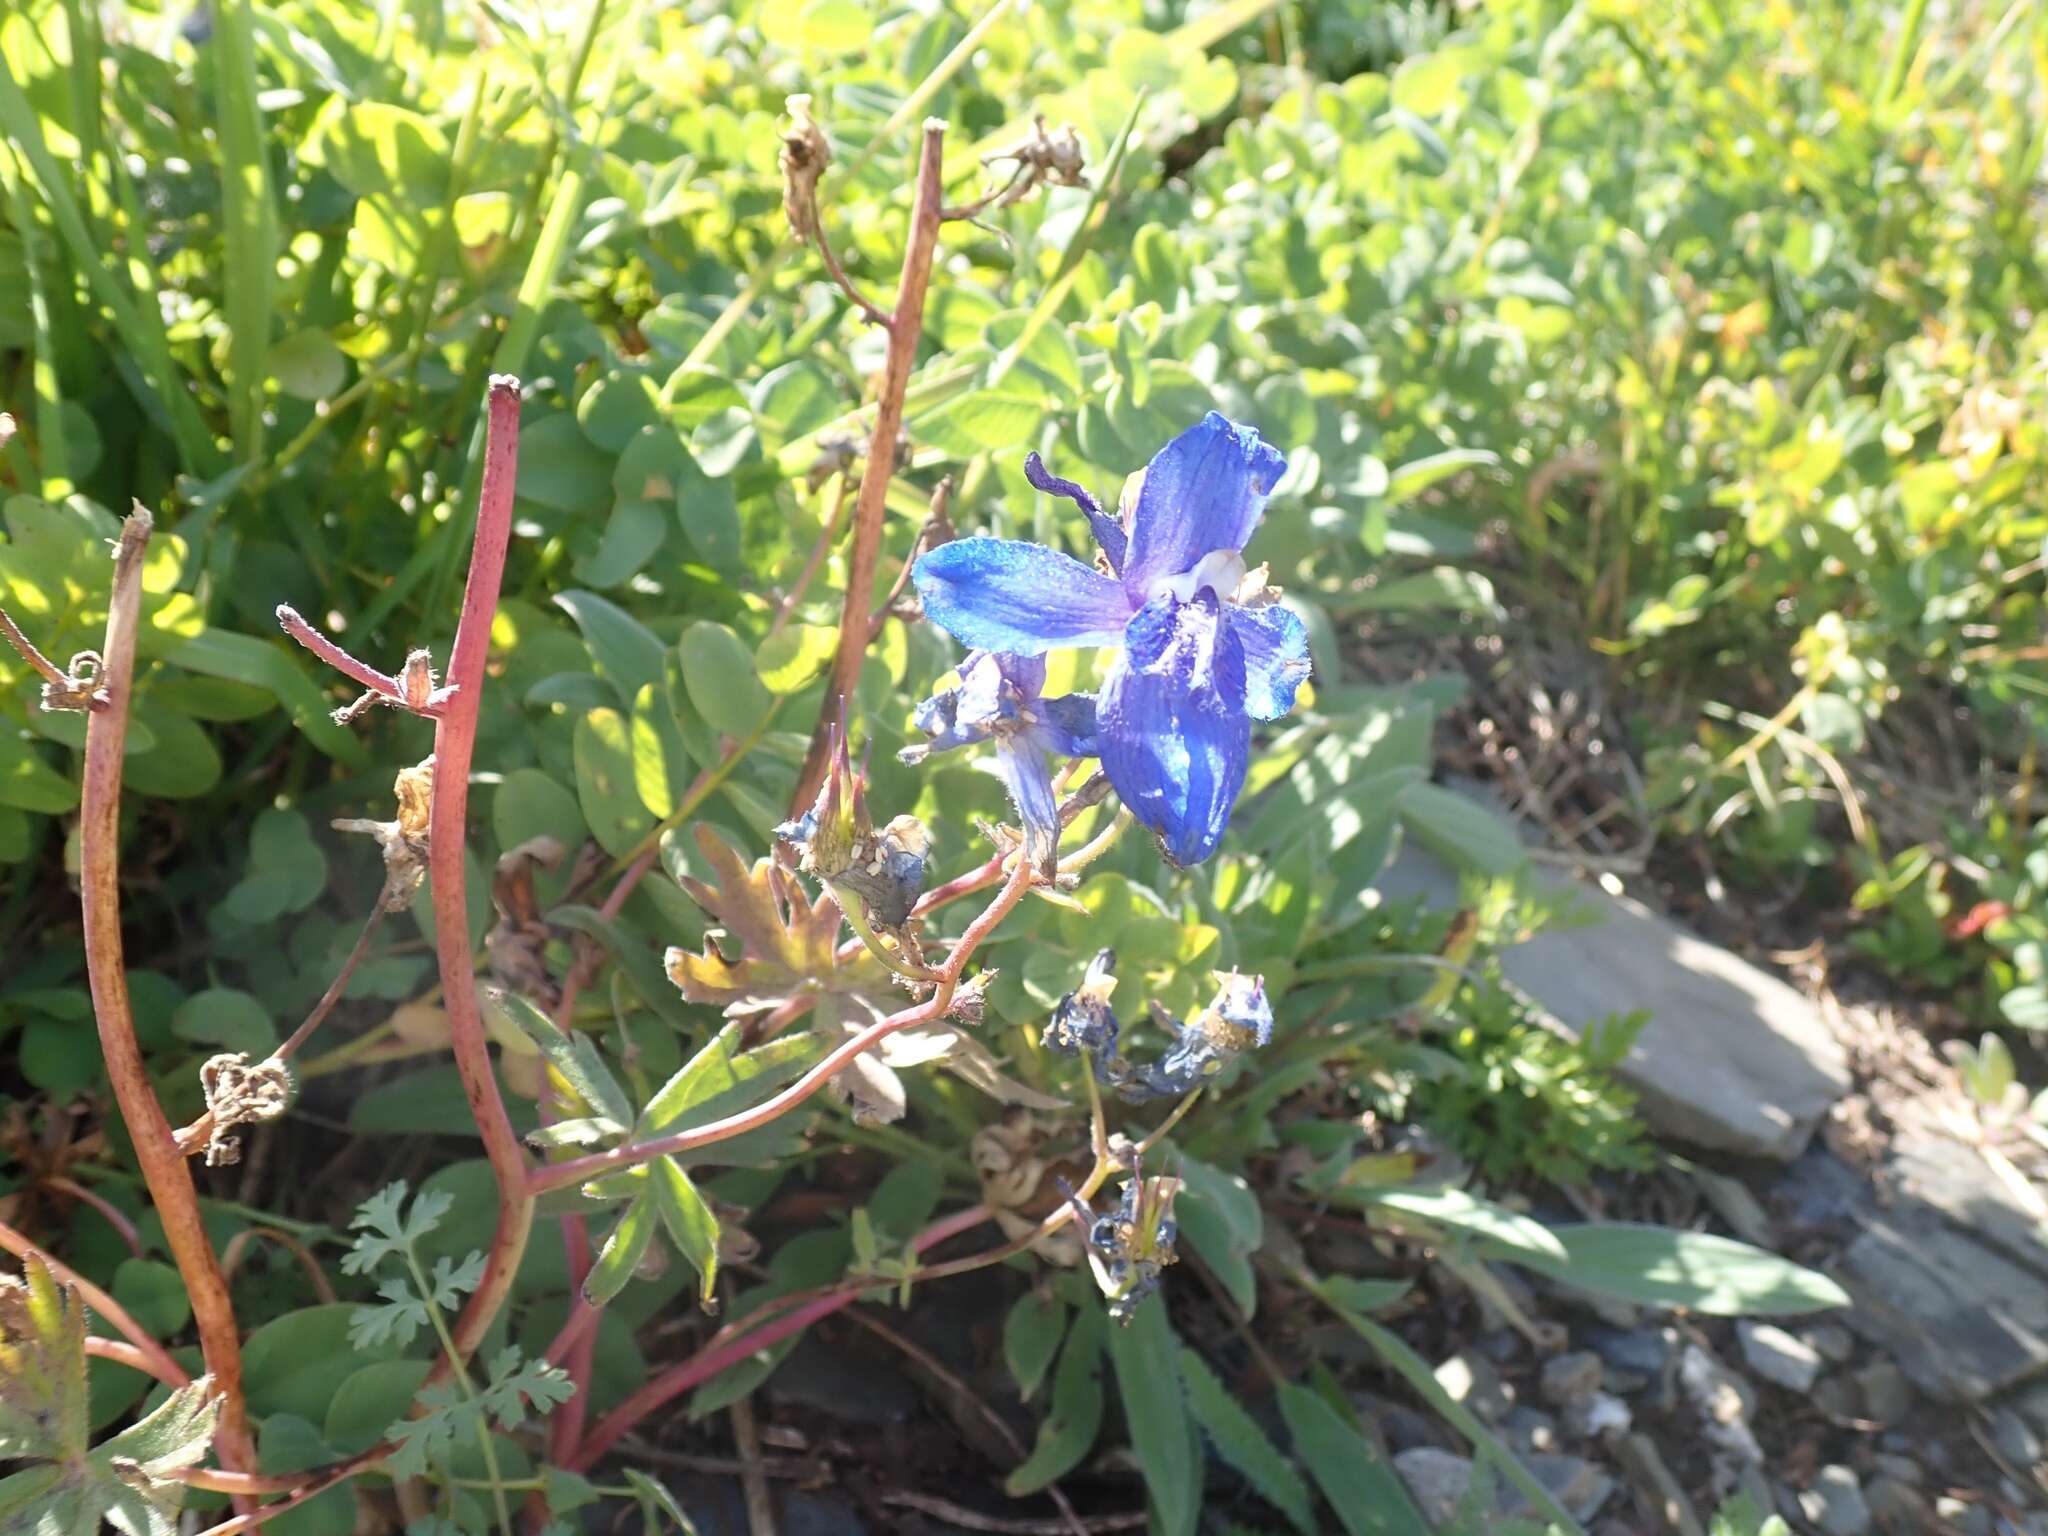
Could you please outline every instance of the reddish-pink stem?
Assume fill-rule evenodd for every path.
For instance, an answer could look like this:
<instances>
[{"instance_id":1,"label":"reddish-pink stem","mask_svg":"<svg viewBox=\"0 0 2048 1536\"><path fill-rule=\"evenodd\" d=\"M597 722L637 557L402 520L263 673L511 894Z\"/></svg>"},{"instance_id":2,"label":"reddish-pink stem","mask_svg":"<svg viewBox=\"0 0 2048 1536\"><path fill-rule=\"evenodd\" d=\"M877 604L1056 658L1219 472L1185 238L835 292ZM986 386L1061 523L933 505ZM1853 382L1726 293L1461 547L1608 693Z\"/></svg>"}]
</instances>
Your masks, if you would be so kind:
<instances>
[{"instance_id":1,"label":"reddish-pink stem","mask_svg":"<svg viewBox=\"0 0 2048 1536\"><path fill-rule=\"evenodd\" d=\"M124 523L116 550L101 668L96 679L107 706L88 715L79 821L79 879L85 957L99 1038L113 1091L190 1303L208 1372L221 1402L215 1441L220 1460L236 1471L256 1465L243 1394L239 1331L229 1291L200 1214L192 1175L157 1096L135 1030L124 959L120 901L120 808L126 738L141 617L143 563L153 519L139 504Z\"/></svg>"},{"instance_id":2,"label":"reddish-pink stem","mask_svg":"<svg viewBox=\"0 0 2048 1536\"><path fill-rule=\"evenodd\" d=\"M655 1409L748 1358L855 1302L860 1296L889 1284L885 1281L855 1282L803 1304L750 1332L710 1346L653 1379L607 1414L591 1431L567 1466L572 1471L585 1472L625 1433ZM991 1219L987 1206L973 1206L936 1221L912 1240L911 1249L919 1253Z\"/></svg>"},{"instance_id":3,"label":"reddish-pink stem","mask_svg":"<svg viewBox=\"0 0 2048 1536\"><path fill-rule=\"evenodd\" d=\"M483 1277L452 1330L458 1356L471 1355L510 1291L531 1228L534 1202L528 1184L528 1160L503 1105L475 992L475 959L470 941L465 862L467 796L490 640L510 538L519 443L520 387L516 378L498 374L489 381L484 463L472 553L447 679L451 692L437 723L429 830L429 865L437 956L453 1056L499 1192L497 1222ZM450 1363L444 1359L435 1370L444 1374Z\"/></svg>"},{"instance_id":4,"label":"reddish-pink stem","mask_svg":"<svg viewBox=\"0 0 2048 1536\"><path fill-rule=\"evenodd\" d=\"M376 670L344 649L288 605L279 605L275 611L278 622L287 635L327 664L372 691L402 705L404 697L402 687L397 677Z\"/></svg>"},{"instance_id":5,"label":"reddish-pink stem","mask_svg":"<svg viewBox=\"0 0 2048 1536\"><path fill-rule=\"evenodd\" d=\"M54 1175L42 1180L45 1187L71 1197L91 1207L120 1234L133 1256L139 1258L143 1256L143 1245L139 1231L125 1213L102 1196L66 1176Z\"/></svg>"},{"instance_id":6,"label":"reddish-pink stem","mask_svg":"<svg viewBox=\"0 0 2048 1536\"><path fill-rule=\"evenodd\" d=\"M767 1124L815 1094L854 1059L894 1033L939 1019L947 1013L968 958L1023 897L1033 878L1032 866L1021 860L1001 893L964 931L940 971L938 985L929 999L877 1022L847 1040L787 1088L753 1108L704 1126L639 1143L631 1143L533 1170L527 1183L532 1196L575 1185L602 1174L728 1139Z\"/></svg>"}]
</instances>

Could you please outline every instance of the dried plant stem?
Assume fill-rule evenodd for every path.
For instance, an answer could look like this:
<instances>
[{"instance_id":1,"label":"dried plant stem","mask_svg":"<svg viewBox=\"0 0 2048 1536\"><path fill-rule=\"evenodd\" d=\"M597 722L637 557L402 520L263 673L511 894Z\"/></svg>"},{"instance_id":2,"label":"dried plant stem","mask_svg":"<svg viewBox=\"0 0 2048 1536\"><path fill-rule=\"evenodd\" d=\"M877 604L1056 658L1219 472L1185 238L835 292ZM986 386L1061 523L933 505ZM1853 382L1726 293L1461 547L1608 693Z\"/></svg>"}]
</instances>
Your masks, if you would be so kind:
<instances>
[{"instance_id":1,"label":"dried plant stem","mask_svg":"<svg viewBox=\"0 0 2048 1536\"><path fill-rule=\"evenodd\" d=\"M151 1083L135 1031L124 964L119 901L119 824L123 763L141 609L143 559L152 525L150 514L138 505L123 525L117 548L99 684L108 706L88 715L79 828L83 934L92 1000L107 1072L181 1279L187 1290L206 1365L221 1403L216 1452L232 1471L256 1466L244 1401L238 1328L227 1286L203 1225L191 1173Z\"/></svg>"},{"instance_id":2,"label":"dried plant stem","mask_svg":"<svg viewBox=\"0 0 2048 1536\"><path fill-rule=\"evenodd\" d=\"M308 1473L245 1476L244 1487L262 1483L264 1491L289 1492L291 1496L276 1503L240 1513L201 1532L199 1536L243 1536L277 1517L302 1507L319 1494L383 1460L392 1450L390 1443L381 1443L358 1455Z\"/></svg>"},{"instance_id":3,"label":"dried plant stem","mask_svg":"<svg viewBox=\"0 0 2048 1536\"><path fill-rule=\"evenodd\" d=\"M473 1353L509 1292L533 1222L533 1200L528 1185L528 1162L500 1095L475 990L475 959L469 935L465 863L467 797L489 645L510 538L519 441L520 385L509 375L493 375L489 384L483 470L471 559L446 682L452 692L435 730L435 769L429 823L429 871L440 977L453 1055L498 1188L497 1223L483 1278L454 1325L452 1358L436 1363L435 1378Z\"/></svg>"},{"instance_id":4,"label":"dried plant stem","mask_svg":"<svg viewBox=\"0 0 2048 1536\"><path fill-rule=\"evenodd\" d=\"M148 1373L174 1386L183 1386L191 1379L167 1350L134 1319L111 1295L51 1255L13 1227L0 1222L0 1247L23 1261L38 1258L60 1282L75 1289L90 1307L125 1337L147 1363Z\"/></svg>"},{"instance_id":5,"label":"dried plant stem","mask_svg":"<svg viewBox=\"0 0 2048 1536\"><path fill-rule=\"evenodd\" d=\"M767 634L771 638L786 627L838 535L845 507L847 483L843 474L834 474L829 485L829 507L818 537L808 555L805 564L788 592L780 602Z\"/></svg>"},{"instance_id":6,"label":"dried plant stem","mask_svg":"<svg viewBox=\"0 0 2048 1536\"><path fill-rule=\"evenodd\" d=\"M0 634L44 680L54 688L62 689L68 686L69 680L64 672L55 666L28 638L4 609L0 609Z\"/></svg>"},{"instance_id":7,"label":"dried plant stem","mask_svg":"<svg viewBox=\"0 0 2048 1536\"><path fill-rule=\"evenodd\" d=\"M602 1174L725 1140L769 1123L815 1094L857 1057L898 1031L937 1021L947 1013L968 959L999 923L1015 908L1032 882L1033 869L1021 860L1001 892L961 935L938 973L938 983L930 998L882 1020L846 1040L790 1086L755 1107L707 1125L638 1143L630 1143L534 1170L527 1187L533 1196L572 1186Z\"/></svg>"},{"instance_id":8,"label":"dried plant stem","mask_svg":"<svg viewBox=\"0 0 2048 1536\"><path fill-rule=\"evenodd\" d=\"M876 414L859 489L837 651L819 717L791 802L795 812L808 807L816 798L827 764L831 731L842 724L869 643L870 611L886 513L886 495L893 475L907 389L922 333L926 294L943 212L941 175L946 124L929 118L924 126L910 235L903 263L895 309L887 323L889 344L879 389Z\"/></svg>"},{"instance_id":9,"label":"dried plant stem","mask_svg":"<svg viewBox=\"0 0 2048 1536\"><path fill-rule=\"evenodd\" d=\"M165 1373L159 1360L135 1345L124 1340L114 1340L88 1334L84 1342L84 1352L89 1357L106 1359L126 1366L174 1388L185 1385L184 1381L176 1379Z\"/></svg>"}]
</instances>

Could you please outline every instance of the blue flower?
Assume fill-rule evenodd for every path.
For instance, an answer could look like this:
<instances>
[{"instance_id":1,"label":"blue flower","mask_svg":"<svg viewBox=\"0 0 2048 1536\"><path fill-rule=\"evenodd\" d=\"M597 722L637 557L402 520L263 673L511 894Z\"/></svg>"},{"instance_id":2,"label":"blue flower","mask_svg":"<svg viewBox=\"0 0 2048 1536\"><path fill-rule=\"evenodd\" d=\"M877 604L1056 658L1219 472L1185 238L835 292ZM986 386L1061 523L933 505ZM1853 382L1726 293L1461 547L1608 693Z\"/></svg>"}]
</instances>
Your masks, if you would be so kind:
<instances>
[{"instance_id":1,"label":"blue flower","mask_svg":"<svg viewBox=\"0 0 2048 1536\"><path fill-rule=\"evenodd\" d=\"M1058 1181L1076 1216L1094 1277L1109 1303L1108 1316L1121 1325L1128 1325L1144 1299L1158 1289L1161 1270L1177 1261L1177 1221L1171 1212L1182 1181L1177 1178L1143 1176L1133 1156L1117 1209L1101 1216L1062 1180Z\"/></svg>"},{"instance_id":2,"label":"blue flower","mask_svg":"<svg viewBox=\"0 0 2048 1536\"><path fill-rule=\"evenodd\" d=\"M1185 866L1207 858L1219 843L1245 776L1252 721L1284 717L1309 669L1306 628L1245 565L1242 552L1284 467L1284 457L1253 430L1212 412L1156 454L1116 520L1084 488L1049 475L1034 454L1024 464L1034 487L1073 500L1088 518L1107 569L1093 569L1054 549L1027 542L972 537L943 545L921 556L912 573L927 616L970 647L1027 658L1065 647L1119 647L1097 708L1099 757L1125 805L1157 835L1168 858Z\"/></svg>"},{"instance_id":3,"label":"blue flower","mask_svg":"<svg viewBox=\"0 0 2048 1536\"><path fill-rule=\"evenodd\" d=\"M1042 656L974 651L958 669L958 686L936 693L917 707L912 723L932 740L906 748L898 756L906 763L917 763L930 754L993 740L996 763L1024 827L1027 856L1050 876L1056 863L1060 827L1047 756L1090 757L1098 756L1096 699L1088 694L1043 698L1046 666Z\"/></svg>"}]
</instances>

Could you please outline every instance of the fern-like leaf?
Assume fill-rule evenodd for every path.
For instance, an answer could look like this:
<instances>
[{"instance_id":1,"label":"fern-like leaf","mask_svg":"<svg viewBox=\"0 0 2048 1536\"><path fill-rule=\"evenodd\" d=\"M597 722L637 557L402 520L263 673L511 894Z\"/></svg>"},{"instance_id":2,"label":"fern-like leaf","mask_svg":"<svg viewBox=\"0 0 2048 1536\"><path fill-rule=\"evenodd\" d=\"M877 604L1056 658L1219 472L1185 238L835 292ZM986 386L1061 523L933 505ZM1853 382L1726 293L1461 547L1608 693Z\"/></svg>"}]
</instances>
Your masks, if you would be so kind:
<instances>
[{"instance_id":1,"label":"fern-like leaf","mask_svg":"<svg viewBox=\"0 0 2048 1536\"><path fill-rule=\"evenodd\" d=\"M1230 1395L1227 1389L1194 1350L1183 1348L1181 1360L1183 1382L1191 1414L1209 1438L1221 1458L1248 1481L1260 1496L1287 1517L1297 1530L1306 1533L1314 1529L1309 1491L1299 1472L1258 1425Z\"/></svg>"}]
</instances>

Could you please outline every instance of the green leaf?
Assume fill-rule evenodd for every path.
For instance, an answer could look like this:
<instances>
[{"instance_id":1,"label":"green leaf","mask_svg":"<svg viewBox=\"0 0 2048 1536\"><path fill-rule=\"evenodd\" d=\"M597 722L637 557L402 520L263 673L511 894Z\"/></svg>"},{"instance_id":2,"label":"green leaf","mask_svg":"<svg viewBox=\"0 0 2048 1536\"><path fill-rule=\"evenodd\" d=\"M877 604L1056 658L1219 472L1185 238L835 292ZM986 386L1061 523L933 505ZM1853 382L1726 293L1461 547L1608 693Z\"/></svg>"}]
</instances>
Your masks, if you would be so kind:
<instances>
[{"instance_id":1,"label":"green leaf","mask_svg":"<svg viewBox=\"0 0 2048 1536\"><path fill-rule=\"evenodd\" d=\"M348 1342L355 1304L342 1302L303 1308L258 1327L244 1343L243 1354L250 1413L259 1418L288 1413L311 1422L323 1421L342 1382L368 1363L398 1358L398 1347L389 1343L359 1348Z\"/></svg>"},{"instance_id":2,"label":"green leaf","mask_svg":"<svg viewBox=\"0 0 2048 1536\"><path fill-rule=\"evenodd\" d=\"M698 1529L687 1513L665 1486L645 1474L630 1468L622 1468L622 1474L637 1493L643 1519L651 1536L658 1536L657 1515L664 1516L674 1523L678 1536L699 1536Z\"/></svg>"},{"instance_id":3,"label":"green leaf","mask_svg":"<svg viewBox=\"0 0 2048 1536\"><path fill-rule=\"evenodd\" d=\"M0 804L46 815L63 815L75 808L79 801L79 786L71 777L57 772L10 722L0 718Z\"/></svg>"},{"instance_id":4,"label":"green leaf","mask_svg":"<svg viewBox=\"0 0 2048 1536\"><path fill-rule=\"evenodd\" d=\"M1429 1536L1429 1528L1395 1471L1375 1454L1372 1447L1315 1392L1296 1383L1282 1383L1276 1392L1279 1406L1297 1455L1305 1463L1348 1536Z\"/></svg>"},{"instance_id":5,"label":"green leaf","mask_svg":"<svg viewBox=\"0 0 2048 1536\"><path fill-rule=\"evenodd\" d=\"M746 1052L737 1049L744 1027L736 1022L727 1025L664 1084L647 1103L633 1132L636 1140L667 1134L690 1126L693 1113L759 1079L778 1080L805 1068L820 1051L817 1039L802 1033L786 1034Z\"/></svg>"},{"instance_id":6,"label":"green leaf","mask_svg":"<svg viewBox=\"0 0 2048 1536\"><path fill-rule=\"evenodd\" d=\"M577 720L572 736L573 758L581 810L593 836L607 852L619 857L630 853L657 821L647 808L639 792L631 730L627 717L614 709L596 709Z\"/></svg>"},{"instance_id":7,"label":"green leaf","mask_svg":"<svg viewBox=\"0 0 2048 1536\"><path fill-rule=\"evenodd\" d=\"M1038 1432L1031 1454L1005 1480L1005 1490L1016 1499L1044 1488L1076 1466L1094 1444L1105 1412L1101 1354L1106 1321L1099 1307L1082 1308L1069 1330L1054 1378L1050 1409Z\"/></svg>"},{"instance_id":8,"label":"green leaf","mask_svg":"<svg viewBox=\"0 0 2048 1536\"><path fill-rule=\"evenodd\" d=\"M765 639L755 653L755 669L762 683L774 694L784 695L795 693L823 674L837 650L838 631L828 626L793 624Z\"/></svg>"},{"instance_id":9,"label":"green leaf","mask_svg":"<svg viewBox=\"0 0 2048 1536\"><path fill-rule=\"evenodd\" d=\"M669 531L666 507L652 501L620 501L614 507L595 551L575 563L575 576L595 587L608 588L620 586L642 570L660 549Z\"/></svg>"},{"instance_id":10,"label":"green leaf","mask_svg":"<svg viewBox=\"0 0 2048 1536\"><path fill-rule=\"evenodd\" d=\"M114 1297L150 1335L160 1338L172 1338L182 1332L192 1313L185 1285L175 1267L159 1260L131 1257L123 1260L116 1270L111 1289Z\"/></svg>"},{"instance_id":11,"label":"green leaf","mask_svg":"<svg viewBox=\"0 0 2048 1536\"><path fill-rule=\"evenodd\" d=\"M405 1415L432 1367L431 1361L405 1359L374 1362L355 1370L341 1382L326 1413L321 1439L338 1457L359 1454L384 1437L390 1425Z\"/></svg>"},{"instance_id":12,"label":"green leaf","mask_svg":"<svg viewBox=\"0 0 2048 1536\"><path fill-rule=\"evenodd\" d=\"M1496 876L1511 873L1526 862L1526 851L1512 826L1496 813L1467 796L1422 780L1407 784L1400 792L1396 804L1404 826L1422 845L1458 869Z\"/></svg>"},{"instance_id":13,"label":"green leaf","mask_svg":"<svg viewBox=\"0 0 2048 1536\"><path fill-rule=\"evenodd\" d=\"M1565 1250L1562 1259L1544 1259L1515 1252L1501 1255L1585 1290L1647 1306L1680 1307L1712 1315L1796 1315L1850 1305L1849 1295L1831 1279L1765 1250L1719 1235L1628 1223L1567 1224L1550 1230Z\"/></svg>"},{"instance_id":14,"label":"green leaf","mask_svg":"<svg viewBox=\"0 0 2048 1536\"><path fill-rule=\"evenodd\" d=\"M679 655L684 684L692 705L715 730L733 737L745 737L759 725L773 702L755 671L752 655L734 632L722 624L707 620L692 625L681 637Z\"/></svg>"},{"instance_id":15,"label":"green leaf","mask_svg":"<svg viewBox=\"0 0 2048 1536\"><path fill-rule=\"evenodd\" d=\"M1003 1334L1004 1356L1022 1398L1028 1400L1036 1391L1054 1357L1066 1329L1069 1308L1049 1289L1035 1288L1019 1297L1006 1316Z\"/></svg>"},{"instance_id":16,"label":"green leaf","mask_svg":"<svg viewBox=\"0 0 2048 1536\"><path fill-rule=\"evenodd\" d=\"M1179 1362L1190 1411L1220 1458L1244 1476L1261 1497L1283 1513L1299 1531L1312 1531L1313 1523L1310 1495L1298 1472L1193 1349L1183 1348Z\"/></svg>"},{"instance_id":17,"label":"green leaf","mask_svg":"<svg viewBox=\"0 0 2048 1536\"><path fill-rule=\"evenodd\" d=\"M40 1259L29 1259L22 1280L0 1276L0 1457L37 1458L69 1463L82 1459L89 1443L85 1342L86 1330L85 1305L77 1293L57 1280Z\"/></svg>"},{"instance_id":18,"label":"green leaf","mask_svg":"<svg viewBox=\"0 0 2048 1536\"><path fill-rule=\"evenodd\" d=\"M579 1032L563 1032L527 998L506 988L487 986L479 988L480 1001L499 1012L518 1032L533 1042L578 1100L595 1114L622 1124L632 1120L632 1104L588 1036Z\"/></svg>"},{"instance_id":19,"label":"green leaf","mask_svg":"<svg viewBox=\"0 0 2048 1536\"><path fill-rule=\"evenodd\" d=\"M1256 1196L1242 1177L1183 1155L1180 1164L1183 1186L1175 1205L1182 1237L1224 1285L1235 1305L1248 1319L1256 1314L1257 1288L1250 1257L1263 1243L1263 1215Z\"/></svg>"},{"instance_id":20,"label":"green leaf","mask_svg":"<svg viewBox=\"0 0 2048 1536\"><path fill-rule=\"evenodd\" d=\"M574 851L589 832L576 796L545 772L534 768L519 768L505 775L492 798L492 825L499 851L507 851L540 836L553 837L567 851Z\"/></svg>"},{"instance_id":21,"label":"green leaf","mask_svg":"<svg viewBox=\"0 0 2048 1536\"><path fill-rule=\"evenodd\" d=\"M1505 614L1490 580L1485 575L1451 566L1440 566L1379 583L1344 604L1349 610L1373 612L1449 610L1496 618Z\"/></svg>"},{"instance_id":22,"label":"green leaf","mask_svg":"<svg viewBox=\"0 0 2048 1536\"><path fill-rule=\"evenodd\" d=\"M675 466L673 503L676 519L685 537L705 562L718 571L736 571L740 566L742 529L732 480L728 474L714 477L706 472L695 456L684 447Z\"/></svg>"},{"instance_id":23,"label":"green leaf","mask_svg":"<svg viewBox=\"0 0 2048 1536\"><path fill-rule=\"evenodd\" d=\"M699 1300L708 1309L714 1301L718 1259L719 1222L714 1212L680 1165L671 1157L660 1157L650 1165L651 1181L660 1216L679 1252L687 1259L700 1277Z\"/></svg>"},{"instance_id":24,"label":"green leaf","mask_svg":"<svg viewBox=\"0 0 2048 1536\"><path fill-rule=\"evenodd\" d=\"M1389 504L1399 503L1413 498L1432 486L1465 470L1490 467L1498 463L1498 456L1489 450L1453 449L1407 462L1391 471L1384 498Z\"/></svg>"},{"instance_id":25,"label":"green leaf","mask_svg":"<svg viewBox=\"0 0 2048 1536\"><path fill-rule=\"evenodd\" d=\"M585 1279L582 1290L584 1299L594 1305L602 1306L611 1301L632 1277L646 1253L660 1219L653 1200L644 1192L626 1206L596 1257Z\"/></svg>"},{"instance_id":26,"label":"green leaf","mask_svg":"<svg viewBox=\"0 0 2048 1536\"><path fill-rule=\"evenodd\" d=\"M644 687L634 701L630 725L630 743L636 789L642 804L656 819L667 820L685 800L693 774L693 760L665 690Z\"/></svg>"},{"instance_id":27,"label":"green leaf","mask_svg":"<svg viewBox=\"0 0 2048 1536\"><path fill-rule=\"evenodd\" d=\"M620 704L628 708L643 687L662 683L665 648L650 630L608 600L589 592L570 590L555 594L554 601L574 619L598 673L607 679L617 691Z\"/></svg>"},{"instance_id":28,"label":"green leaf","mask_svg":"<svg viewBox=\"0 0 2048 1536\"><path fill-rule=\"evenodd\" d=\"M251 829L248 870L243 879L224 897L224 907L237 920L253 926L311 906L325 888L328 872L325 854L313 838L307 820L300 812L272 807L259 813Z\"/></svg>"},{"instance_id":29,"label":"green leaf","mask_svg":"<svg viewBox=\"0 0 2048 1536\"><path fill-rule=\"evenodd\" d=\"M205 794L219 782L223 771L222 758L207 732L189 717L172 711L143 695L135 705L135 718L148 726L156 738L156 746L127 760L124 777L126 786L143 794L172 799L191 799Z\"/></svg>"},{"instance_id":30,"label":"green leaf","mask_svg":"<svg viewBox=\"0 0 2048 1536\"><path fill-rule=\"evenodd\" d=\"M268 691L283 706L297 729L326 755L350 766L362 765L368 759L367 749L348 727L337 724L332 717L332 704L325 693L287 652L283 641L266 641L210 627L197 634L180 638L165 647L162 659L188 670L232 682L256 685Z\"/></svg>"},{"instance_id":31,"label":"green leaf","mask_svg":"<svg viewBox=\"0 0 2048 1536\"><path fill-rule=\"evenodd\" d=\"M671 1026L681 1031L692 1031L698 1027L646 940L617 920L607 918L594 908L574 905L557 908L549 916L555 924L589 934L601 942L642 1002Z\"/></svg>"},{"instance_id":32,"label":"green leaf","mask_svg":"<svg viewBox=\"0 0 2048 1536\"><path fill-rule=\"evenodd\" d=\"M172 1016L171 1031L182 1039L248 1053L254 1060L267 1056L279 1040L268 1010L250 993L230 988L210 988L186 998Z\"/></svg>"},{"instance_id":33,"label":"green leaf","mask_svg":"<svg viewBox=\"0 0 2048 1536\"><path fill-rule=\"evenodd\" d=\"M1511 1258L1563 1262L1567 1249L1557 1235L1542 1223L1460 1189L1363 1188L1353 1190L1340 1181L1339 1191L1369 1207L1379 1207L1420 1218L1441 1228L1488 1240Z\"/></svg>"},{"instance_id":34,"label":"green leaf","mask_svg":"<svg viewBox=\"0 0 2048 1536\"><path fill-rule=\"evenodd\" d=\"M1202 1474L1196 1437L1178 1372L1181 1349L1168 1321L1164 1303L1156 1297L1140 1305L1126 1326L1108 1329L1108 1345L1137 1460L1145 1478L1153 1515L1153 1530L1167 1536L1192 1536L1201 1507Z\"/></svg>"},{"instance_id":35,"label":"green leaf","mask_svg":"<svg viewBox=\"0 0 2048 1536\"><path fill-rule=\"evenodd\" d=\"M327 399L342 389L347 376L348 357L325 331L308 329L294 332L280 339L270 348L269 363L271 374L283 394L300 400L315 401Z\"/></svg>"}]
</instances>

